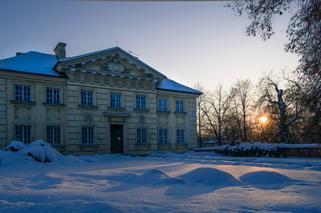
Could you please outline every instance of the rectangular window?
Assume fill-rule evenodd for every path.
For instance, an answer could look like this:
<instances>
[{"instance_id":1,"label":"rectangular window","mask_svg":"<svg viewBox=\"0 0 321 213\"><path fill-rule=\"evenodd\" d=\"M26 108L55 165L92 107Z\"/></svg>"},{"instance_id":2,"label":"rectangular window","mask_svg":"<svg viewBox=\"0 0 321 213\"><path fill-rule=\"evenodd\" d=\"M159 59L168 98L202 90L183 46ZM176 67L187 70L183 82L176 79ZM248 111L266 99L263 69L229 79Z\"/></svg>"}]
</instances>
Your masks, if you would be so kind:
<instances>
[{"instance_id":1,"label":"rectangular window","mask_svg":"<svg viewBox=\"0 0 321 213\"><path fill-rule=\"evenodd\" d=\"M158 111L163 112L169 111L168 110L167 103L167 99L163 98L159 98L158 101Z\"/></svg>"},{"instance_id":2,"label":"rectangular window","mask_svg":"<svg viewBox=\"0 0 321 213\"><path fill-rule=\"evenodd\" d=\"M184 112L184 101L182 100L176 100L176 112Z\"/></svg>"},{"instance_id":3,"label":"rectangular window","mask_svg":"<svg viewBox=\"0 0 321 213\"><path fill-rule=\"evenodd\" d=\"M147 144L147 128L141 127L142 128L137 128L137 144Z\"/></svg>"},{"instance_id":4,"label":"rectangular window","mask_svg":"<svg viewBox=\"0 0 321 213\"><path fill-rule=\"evenodd\" d=\"M23 142L26 144L29 144L31 141L31 125L15 125L15 136L16 140Z\"/></svg>"},{"instance_id":5,"label":"rectangular window","mask_svg":"<svg viewBox=\"0 0 321 213\"><path fill-rule=\"evenodd\" d=\"M121 94L119 93L111 93L111 107L114 108L120 108L121 106Z\"/></svg>"},{"instance_id":6,"label":"rectangular window","mask_svg":"<svg viewBox=\"0 0 321 213\"><path fill-rule=\"evenodd\" d=\"M15 100L17 101L21 101L30 102L31 100L31 86L27 85L15 85Z\"/></svg>"},{"instance_id":7,"label":"rectangular window","mask_svg":"<svg viewBox=\"0 0 321 213\"><path fill-rule=\"evenodd\" d=\"M168 144L168 129L166 128L159 128L158 133L158 143L161 144Z\"/></svg>"},{"instance_id":8,"label":"rectangular window","mask_svg":"<svg viewBox=\"0 0 321 213\"><path fill-rule=\"evenodd\" d=\"M53 125L49 125L48 127L47 125L47 142L53 145L59 145L60 143L60 126Z\"/></svg>"},{"instance_id":9,"label":"rectangular window","mask_svg":"<svg viewBox=\"0 0 321 213\"><path fill-rule=\"evenodd\" d=\"M93 92L89 90L82 90L81 93L81 105L89 105L89 106L93 105Z\"/></svg>"},{"instance_id":10,"label":"rectangular window","mask_svg":"<svg viewBox=\"0 0 321 213\"><path fill-rule=\"evenodd\" d=\"M177 144L184 144L185 142L185 140L184 129L177 129L176 132L176 140Z\"/></svg>"},{"instance_id":11,"label":"rectangular window","mask_svg":"<svg viewBox=\"0 0 321 213\"><path fill-rule=\"evenodd\" d=\"M146 96L138 95L136 97L136 109L141 110L145 110L146 108Z\"/></svg>"},{"instance_id":12,"label":"rectangular window","mask_svg":"<svg viewBox=\"0 0 321 213\"><path fill-rule=\"evenodd\" d=\"M59 104L60 102L60 98L59 89L55 88L47 88L47 103L55 104Z\"/></svg>"},{"instance_id":13,"label":"rectangular window","mask_svg":"<svg viewBox=\"0 0 321 213\"><path fill-rule=\"evenodd\" d=\"M94 128L92 127L82 127L82 144L89 145L93 144L94 142Z\"/></svg>"}]
</instances>

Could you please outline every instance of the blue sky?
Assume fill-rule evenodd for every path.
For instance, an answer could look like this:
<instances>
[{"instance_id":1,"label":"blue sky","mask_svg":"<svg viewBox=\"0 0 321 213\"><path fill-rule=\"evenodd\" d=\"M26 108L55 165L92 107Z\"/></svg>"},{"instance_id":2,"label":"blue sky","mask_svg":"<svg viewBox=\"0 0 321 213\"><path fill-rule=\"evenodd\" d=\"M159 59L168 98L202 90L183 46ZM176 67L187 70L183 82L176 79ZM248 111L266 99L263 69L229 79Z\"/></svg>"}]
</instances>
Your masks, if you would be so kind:
<instances>
[{"instance_id":1,"label":"blue sky","mask_svg":"<svg viewBox=\"0 0 321 213\"><path fill-rule=\"evenodd\" d=\"M228 8L224 8L225 2L112 2L96 1L30 0L21 1L17 0L1 0L0 5L0 58L12 57L18 50L23 52L33 50L50 53L58 41L67 42L67 56L72 56L115 46L119 46L125 50L135 52L140 59L171 78L192 87L198 82L208 89L213 89L219 85L230 86L238 79L250 79L254 81L265 72L273 71L277 73L284 69L293 70L297 65L297 56L284 52L284 45L286 41L286 31L288 16L281 17L275 20L276 33L272 39L264 42L259 38L245 36L245 28L249 22L246 17L238 17Z\"/></svg>"}]
</instances>

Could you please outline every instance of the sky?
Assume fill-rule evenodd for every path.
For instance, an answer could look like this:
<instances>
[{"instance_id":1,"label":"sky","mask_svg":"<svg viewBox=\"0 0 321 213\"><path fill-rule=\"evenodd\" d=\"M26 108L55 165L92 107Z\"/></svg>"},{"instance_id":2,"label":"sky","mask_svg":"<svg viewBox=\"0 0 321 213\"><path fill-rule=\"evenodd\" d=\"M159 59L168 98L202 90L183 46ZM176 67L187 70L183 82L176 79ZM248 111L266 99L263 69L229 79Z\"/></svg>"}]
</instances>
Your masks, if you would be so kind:
<instances>
[{"instance_id":1,"label":"sky","mask_svg":"<svg viewBox=\"0 0 321 213\"><path fill-rule=\"evenodd\" d=\"M269 72L280 73L284 70L292 71L297 65L299 60L294 54L284 52L284 45L287 41L286 32L289 16L285 15L274 20L276 34L270 40L264 41L258 37L248 37L245 33L245 27L249 24L249 20L245 17L236 16L230 8L223 7L227 2L116 2L81 0L0 0L0 59L14 56L16 52L38 51L48 53L53 53L53 49L58 42L66 42L67 57L118 46L127 51L131 51L142 60L168 77L193 88L198 83L207 90L213 90L220 84L226 87L233 85L237 80L249 79L254 82L264 74Z\"/></svg>"}]
</instances>

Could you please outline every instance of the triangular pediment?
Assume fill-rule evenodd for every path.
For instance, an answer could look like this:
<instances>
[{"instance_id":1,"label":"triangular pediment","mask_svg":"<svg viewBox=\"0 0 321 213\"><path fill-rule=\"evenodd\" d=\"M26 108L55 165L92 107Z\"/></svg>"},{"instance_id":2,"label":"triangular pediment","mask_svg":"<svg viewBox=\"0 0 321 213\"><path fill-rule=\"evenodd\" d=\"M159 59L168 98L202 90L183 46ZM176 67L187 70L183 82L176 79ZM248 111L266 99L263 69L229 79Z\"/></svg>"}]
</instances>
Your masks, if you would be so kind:
<instances>
[{"instance_id":1,"label":"triangular pediment","mask_svg":"<svg viewBox=\"0 0 321 213\"><path fill-rule=\"evenodd\" d=\"M82 55L74 57L67 58L60 60L56 66L56 70L59 71L68 70L75 71L79 70L80 71L92 72L104 74L117 75L136 77L140 78L144 78L163 79L167 77L141 61L136 57L117 47Z\"/></svg>"}]
</instances>

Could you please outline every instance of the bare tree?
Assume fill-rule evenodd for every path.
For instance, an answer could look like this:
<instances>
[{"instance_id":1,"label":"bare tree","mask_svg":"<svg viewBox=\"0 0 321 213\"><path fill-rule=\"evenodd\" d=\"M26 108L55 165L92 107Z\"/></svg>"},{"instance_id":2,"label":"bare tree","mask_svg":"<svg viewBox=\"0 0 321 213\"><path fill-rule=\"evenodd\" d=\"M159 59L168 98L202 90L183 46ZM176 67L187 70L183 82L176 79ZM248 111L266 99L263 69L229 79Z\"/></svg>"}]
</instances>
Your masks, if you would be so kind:
<instances>
[{"instance_id":1,"label":"bare tree","mask_svg":"<svg viewBox=\"0 0 321 213\"><path fill-rule=\"evenodd\" d=\"M198 83L197 84L195 87L197 89L202 92L203 92L203 95L201 95L197 98L196 102L197 108L197 126L198 136L199 146L202 147L202 139L203 137L202 132L205 125L204 121L205 115L204 111L202 109L206 108L203 106L207 103L205 102L206 100L207 92L205 92L202 86Z\"/></svg>"},{"instance_id":2,"label":"bare tree","mask_svg":"<svg viewBox=\"0 0 321 213\"><path fill-rule=\"evenodd\" d=\"M279 129L280 141L284 143L289 143L289 127L300 118L300 114L302 113L303 109L301 109L294 99L288 97L291 92L291 88L284 89L280 88L278 81L274 80L269 76L267 76L261 79L260 84L263 94L259 100L259 104L263 104L266 103L269 108L273 111L277 113L279 122ZM291 116L289 116L289 112L291 112Z\"/></svg>"},{"instance_id":3,"label":"bare tree","mask_svg":"<svg viewBox=\"0 0 321 213\"><path fill-rule=\"evenodd\" d=\"M235 94L234 98L236 102L236 107L240 109L241 114L242 130L242 139L243 141L247 141L248 139L248 124L247 122L249 111L250 106L252 101L250 91L251 93L251 82L248 80L241 80L243 81L238 80L235 85Z\"/></svg>"},{"instance_id":4,"label":"bare tree","mask_svg":"<svg viewBox=\"0 0 321 213\"><path fill-rule=\"evenodd\" d=\"M230 107L230 105L234 95L234 89L229 92L225 92L222 87L220 85L208 99L208 103L206 107L203 111L207 120L213 131L220 146L222 143L222 139L223 139L222 135L223 131L224 121L226 118L227 113Z\"/></svg>"}]
</instances>

